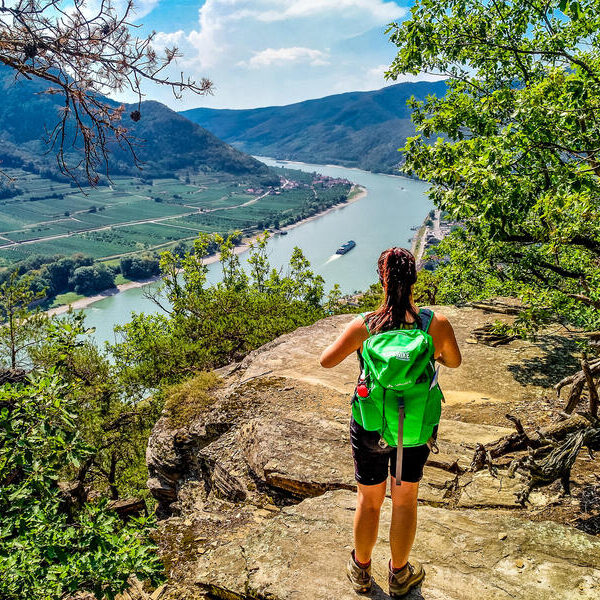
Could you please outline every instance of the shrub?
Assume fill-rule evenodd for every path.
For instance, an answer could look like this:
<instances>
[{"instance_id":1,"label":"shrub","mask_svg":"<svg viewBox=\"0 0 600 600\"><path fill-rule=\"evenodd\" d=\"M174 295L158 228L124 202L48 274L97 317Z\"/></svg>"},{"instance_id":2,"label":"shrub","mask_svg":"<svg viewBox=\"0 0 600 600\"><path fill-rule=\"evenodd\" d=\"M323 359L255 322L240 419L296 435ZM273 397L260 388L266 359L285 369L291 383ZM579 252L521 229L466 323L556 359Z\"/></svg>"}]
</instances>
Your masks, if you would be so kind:
<instances>
[{"instance_id":1,"label":"shrub","mask_svg":"<svg viewBox=\"0 0 600 600\"><path fill-rule=\"evenodd\" d=\"M0 533L0 597L4 600L58 600L77 591L90 592L98 598L113 598L128 586L128 578L132 575L158 582L162 574L162 569L149 536L152 521L144 518L132 519L126 525L112 512L108 510L106 500L93 504L79 504L61 491L59 480L76 474L94 450L80 439L72 414L74 407L66 398L67 388L53 373L30 380L27 384L0 387Z\"/></svg>"},{"instance_id":2,"label":"shrub","mask_svg":"<svg viewBox=\"0 0 600 600\"><path fill-rule=\"evenodd\" d=\"M69 285L76 293L84 295L90 295L106 289L114 287L114 275L103 265L95 265L91 266L83 266L76 269L69 279Z\"/></svg>"}]
</instances>

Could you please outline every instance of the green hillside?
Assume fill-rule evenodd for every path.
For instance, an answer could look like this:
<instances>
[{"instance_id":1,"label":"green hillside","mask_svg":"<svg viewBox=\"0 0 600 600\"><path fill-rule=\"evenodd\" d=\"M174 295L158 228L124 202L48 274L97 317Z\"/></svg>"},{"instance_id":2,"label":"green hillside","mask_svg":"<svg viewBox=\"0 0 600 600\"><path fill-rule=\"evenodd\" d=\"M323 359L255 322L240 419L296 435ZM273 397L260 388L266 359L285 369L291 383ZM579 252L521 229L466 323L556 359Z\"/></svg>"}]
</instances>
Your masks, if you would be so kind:
<instances>
[{"instance_id":1,"label":"green hillside","mask_svg":"<svg viewBox=\"0 0 600 600\"><path fill-rule=\"evenodd\" d=\"M267 169L263 164L226 144L211 133L160 103L153 101L147 101L140 104L141 120L136 123L128 116L137 106L126 106L122 123L136 140L136 152L143 165L143 173L149 177L172 176L175 169L199 168L236 174L267 174ZM58 121L60 108L65 104L61 96L41 93L50 87L45 82L29 81L22 78L15 82L14 70L0 65L0 91L2 98L0 105L0 167L26 167L29 171L42 169L59 176L54 152L45 144L46 131L52 129ZM139 175L140 171L135 166L128 151L114 143L111 147L111 159L110 170L112 174ZM71 150L70 164L76 164L79 160L77 154Z\"/></svg>"},{"instance_id":2,"label":"green hillside","mask_svg":"<svg viewBox=\"0 0 600 600\"><path fill-rule=\"evenodd\" d=\"M423 100L428 94L445 95L446 86L444 82L417 82L396 84L376 91L346 93L284 106L242 110L224 110L200 108L183 111L183 115L206 128L217 136L247 153L318 163L333 163L376 171L393 171L401 160L398 150L415 130L410 117L411 111L405 102L413 96Z\"/></svg>"},{"instance_id":3,"label":"green hillside","mask_svg":"<svg viewBox=\"0 0 600 600\"><path fill-rule=\"evenodd\" d=\"M4 100L0 104L0 274L12 265L40 256L72 255L78 252L97 260L113 260L125 255L142 254L188 243L201 232L226 234L237 230L248 233L289 225L347 199L350 185L344 181L313 184L313 178L297 171L286 171L287 183L280 180L281 170L273 170L252 157L230 146L202 127L158 102L148 100L140 105L141 120L134 122L129 115L138 106L127 106L123 114L123 125L129 129L142 170L136 166L129 151L115 143L110 146L109 181L104 175L96 187L89 187L82 171L77 183L59 171L55 151L45 143L46 135L57 123L64 100L60 95L43 94L48 84L21 79L15 83L14 71L0 65L0 92ZM71 146L73 131L67 131L67 163L73 167L82 159Z\"/></svg>"}]
</instances>

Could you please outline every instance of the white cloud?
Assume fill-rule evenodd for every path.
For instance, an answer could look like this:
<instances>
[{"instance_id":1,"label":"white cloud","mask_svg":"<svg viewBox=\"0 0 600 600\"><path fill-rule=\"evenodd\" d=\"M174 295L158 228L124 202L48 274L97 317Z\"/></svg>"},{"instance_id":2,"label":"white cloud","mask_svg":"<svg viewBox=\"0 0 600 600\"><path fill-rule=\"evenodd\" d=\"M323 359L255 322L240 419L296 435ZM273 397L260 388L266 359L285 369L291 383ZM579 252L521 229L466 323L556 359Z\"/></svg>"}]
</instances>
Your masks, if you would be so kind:
<instances>
[{"instance_id":1,"label":"white cloud","mask_svg":"<svg viewBox=\"0 0 600 600\"><path fill-rule=\"evenodd\" d=\"M181 71L193 78L208 77L215 85L215 96L200 98L187 94L182 102L174 103L166 89L150 86L145 90L148 96L166 102L178 110L199 106L223 108L247 108L289 103L346 91L376 89L389 84L382 75L393 60L397 50L384 35L385 26L391 21L401 19L409 12L391 0L208 0L197 9L198 21L188 25L189 13L172 30L157 34L155 47L176 45L184 55L168 72L179 78ZM421 76L402 80L427 79ZM163 1L159 10L168 8Z\"/></svg>"},{"instance_id":2,"label":"white cloud","mask_svg":"<svg viewBox=\"0 0 600 600\"><path fill-rule=\"evenodd\" d=\"M177 31L168 33L162 32L157 32L154 37L153 41L153 45L156 49L160 49L168 47L178 46L181 42L185 40L185 33L182 29Z\"/></svg>"},{"instance_id":3,"label":"white cloud","mask_svg":"<svg viewBox=\"0 0 600 600\"><path fill-rule=\"evenodd\" d=\"M248 61L248 56L275 47L307 47L320 49L328 40L358 35L376 26L383 25L405 14L406 10L393 2L382 0L207 0L199 10L199 29L191 32L187 40L195 48L198 65L207 69L216 66L225 57L230 59L237 54L242 55L234 64ZM275 46L274 41L282 42Z\"/></svg>"},{"instance_id":4,"label":"white cloud","mask_svg":"<svg viewBox=\"0 0 600 600\"><path fill-rule=\"evenodd\" d=\"M312 66L324 66L329 64L326 53L319 50L303 47L294 47L282 48L276 49L272 48L268 48L259 52L255 52L254 56L248 61L239 61L238 66L246 66L255 69L265 67L278 66L293 63L304 62L308 63Z\"/></svg>"},{"instance_id":5,"label":"white cloud","mask_svg":"<svg viewBox=\"0 0 600 600\"><path fill-rule=\"evenodd\" d=\"M387 21L397 18L406 12L395 3L377 0L293 0L281 2L276 0L265 4L276 4L279 8L257 11L257 19L267 21L278 21L301 17L309 17L331 13L343 14L343 12L363 12L368 11L375 18Z\"/></svg>"}]
</instances>

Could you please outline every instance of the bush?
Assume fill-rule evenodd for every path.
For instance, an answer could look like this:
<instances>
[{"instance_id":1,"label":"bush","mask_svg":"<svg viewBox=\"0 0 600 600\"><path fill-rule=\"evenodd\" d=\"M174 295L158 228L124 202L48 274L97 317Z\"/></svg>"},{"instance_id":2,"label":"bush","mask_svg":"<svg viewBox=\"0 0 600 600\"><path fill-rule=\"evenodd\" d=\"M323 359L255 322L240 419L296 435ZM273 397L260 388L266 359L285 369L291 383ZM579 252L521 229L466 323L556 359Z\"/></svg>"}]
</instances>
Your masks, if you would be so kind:
<instances>
[{"instance_id":1,"label":"bush","mask_svg":"<svg viewBox=\"0 0 600 600\"><path fill-rule=\"evenodd\" d=\"M104 265L82 266L75 270L69 279L69 285L76 293L84 295L90 295L114 287L114 276L112 272L107 269Z\"/></svg>"},{"instance_id":2,"label":"bush","mask_svg":"<svg viewBox=\"0 0 600 600\"><path fill-rule=\"evenodd\" d=\"M192 422L202 414L216 399L209 393L220 384L220 378L213 372L205 372L181 383L171 386L165 390L165 397L164 412L172 428L181 428Z\"/></svg>"},{"instance_id":3,"label":"bush","mask_svg":"<svg viewBox=\"0 0 600 600\"><path fill-rule=\"evenodd\" d=\"M77 591L90 592L98 598L113 598L128 586L128 578L132 575L158 582L163 571L149 537L151 521L147 519L131 519L125 526L115 514L107 509L106 500L93 504L77 504L61 491L59 479L75 475L94 450L80 439L72 415L74 407L66 398L67 388L53 373L33 379L28 384L0 387L0 544L0 597L4 600L58 600Z\"/></svg>"},{"instance_id":4,"label":"bush","mask_svg":"<svg viewBox=\"0 0 600 600\"><path fill-rule=\"evenodd\" d=\"M122 370L121 375L124 379L136 380L149 387L178 382L200 371L213 369L241 359L250 351L285 333L314 322L327 314L322 279L310 270L310 265L298 248L294 249L286 276L270 267L266 254L266 237L260 238L250 251L248 261L250 268L248 275L242 268L238 256L232 252L237 235L224 240L217 236L223 273L222 281L214 285L207 285L207 267L201 260L207 255L213 239L203 234L195 243L195 252L181 258L170 251L163 253L161 263L163 278L164 294L156 299L160 309L169 304L168 314L148 315L134 315L130 322L115 329L123 341L111 347L116 362Z\"/></svg>"},{"instance_id":5,"label":"bush","mask_svg":"<svg viewBox=\"0 0 600 600\"><path fill-rule=\"evenodd\" d=\"M158 258L150 255L146 255L144 256L122 257L120 261L120 269L123 276L132 279L144 279L160 274L160 264Z\"/></svg>"}]
</instances>

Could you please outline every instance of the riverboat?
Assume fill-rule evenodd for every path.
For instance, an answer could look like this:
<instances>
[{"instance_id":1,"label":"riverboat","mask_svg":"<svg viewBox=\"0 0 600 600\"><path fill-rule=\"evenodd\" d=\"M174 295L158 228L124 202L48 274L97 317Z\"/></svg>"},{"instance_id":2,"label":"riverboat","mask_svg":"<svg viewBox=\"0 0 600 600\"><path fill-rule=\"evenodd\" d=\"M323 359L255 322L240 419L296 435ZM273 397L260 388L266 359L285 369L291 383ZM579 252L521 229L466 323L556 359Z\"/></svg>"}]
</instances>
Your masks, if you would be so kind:
<instances>
[{"instance_id":1,"label":"riverboat","mask_svg":"<svg viewBox=\"0 0 600 600\"><path fill-rule=\"evenodd\" d=\"M341 247L336 250L336 254L340 254L342 255L346 253L356 246L356 243L352 240L350 240L342 245Z\"/></svg>"}]
</instances>

